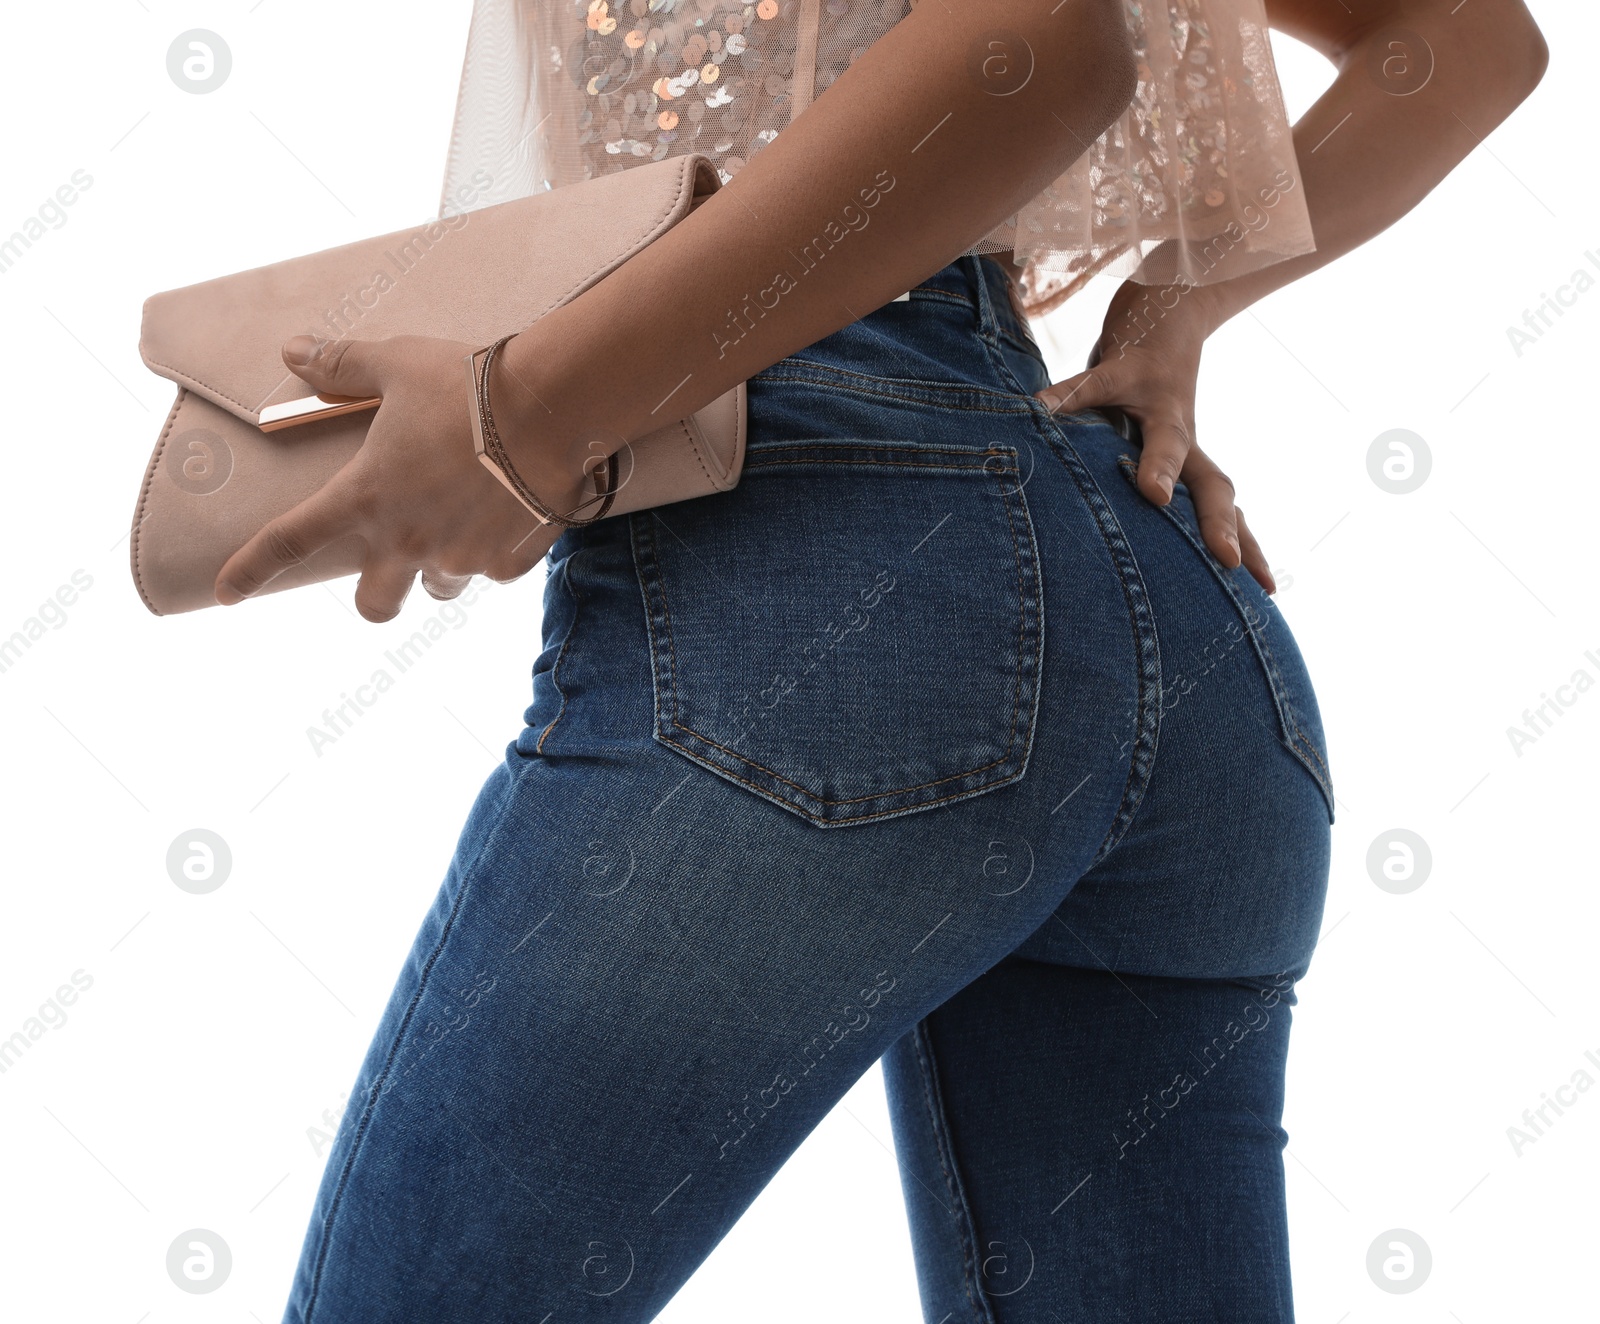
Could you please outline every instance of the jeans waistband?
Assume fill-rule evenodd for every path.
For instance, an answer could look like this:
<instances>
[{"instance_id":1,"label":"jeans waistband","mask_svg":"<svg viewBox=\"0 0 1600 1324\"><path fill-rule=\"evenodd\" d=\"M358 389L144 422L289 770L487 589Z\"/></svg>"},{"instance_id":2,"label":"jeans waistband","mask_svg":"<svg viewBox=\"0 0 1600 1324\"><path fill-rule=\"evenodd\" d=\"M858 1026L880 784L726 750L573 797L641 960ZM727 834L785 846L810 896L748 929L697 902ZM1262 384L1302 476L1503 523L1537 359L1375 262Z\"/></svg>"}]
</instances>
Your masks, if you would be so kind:
<instances>
[{"instance_id":1,"label":"jeans waistband","mask_svg":"<svg viewBox=\"0 0 1600 1324\"><path fill-rule=\"evenodd\" d=\"M1002 334L1043 361L1043 357L1022 310L1012 277L999 261L984 255L964 254L917 286L916 290L930 290L957 297L969 304L974 313L980 333L992 343ZM1123 438L1135 444L1143 444L1138 422L1114 404L1094 409L1106 418Z\"/></svg>"},{"instance_id":2,"label":"jeans waistband","mask_svg":"<svg viewBox=\"0 0 1600 1324\"><path fill-rule=\"evenodd\" d=\"M991 338L1001 332L1026 345L1033 346L1035 341L1016 296L1010 276L997 260L980 255L964 254L922 282L916 289L935 290L959 297L971 305L977 317L980 332Z\"/></svg>"}]
</instances>

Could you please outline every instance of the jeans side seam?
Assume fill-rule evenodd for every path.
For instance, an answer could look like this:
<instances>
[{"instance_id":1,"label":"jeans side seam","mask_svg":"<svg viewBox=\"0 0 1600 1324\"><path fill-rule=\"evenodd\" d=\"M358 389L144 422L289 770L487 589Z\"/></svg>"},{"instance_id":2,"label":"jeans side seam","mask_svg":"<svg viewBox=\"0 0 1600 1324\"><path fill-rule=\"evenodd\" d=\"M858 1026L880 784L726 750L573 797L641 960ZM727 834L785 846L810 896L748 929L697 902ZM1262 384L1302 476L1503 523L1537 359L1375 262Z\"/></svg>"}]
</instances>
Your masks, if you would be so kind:
<instances>
[{"instance_id":1,"label":"jeans side seam","mask_svg":"<svg viewBox=\"0 0 1600 1324\"><path fill-rule=\"evenodd\" d=\"M331 1244L333 1229L342 1201L342 1197L369 1126L370 1121L410 1024L428 986L431 973L453 931L456 920L470 892L478 864L505 822L499 811L504 805L503 799L494 825L485 833L482 841L463 871L461 885L434 945L418 978L417 988L406 1008L377 1078L367 1086L367 1099L321 1229L321 1239L303 1323L310 1324L320 1292L321 1279ZM513 774L505 793L507 800L516 794L524 768Z\"/></svg>"},{"instance_id":2,"label":"jeans side seam","mask_svg":"<svg viewBox=\"0 0 1600 1324\"><path fill-rule=\"evenodd\" d=\"M581 554L581 548L570 553L561 572L566 587L573 600L573 617L551 669L551 681L561 699L558 711L540 735L535 747L535 754L542 754L546 740L564 715L567 704L567 697L561 685L559 674L569 646L577 630L580 616L582 599L572 581L570 567L574 559Z\"/></svg>"},{"instance_id":3,"label":"jeans side seam","mask_svg":"<svg viewBox=\"0 0 1600 1324\"><path fill-rule=\"evenodd\" d=\"M924 1018L911 1031L922 1078L924 1102L947 1191L953 1203L952 1214L961 1246L963 1263L963 1285L975 1320L980 1324L994 1324L994 1317L982 1295L982 1286L978 1279L975 1257L977 1234L975 1219L956 1165L952 1140L939 1084L931 1036Z\"/></svg>"}]
</instances>

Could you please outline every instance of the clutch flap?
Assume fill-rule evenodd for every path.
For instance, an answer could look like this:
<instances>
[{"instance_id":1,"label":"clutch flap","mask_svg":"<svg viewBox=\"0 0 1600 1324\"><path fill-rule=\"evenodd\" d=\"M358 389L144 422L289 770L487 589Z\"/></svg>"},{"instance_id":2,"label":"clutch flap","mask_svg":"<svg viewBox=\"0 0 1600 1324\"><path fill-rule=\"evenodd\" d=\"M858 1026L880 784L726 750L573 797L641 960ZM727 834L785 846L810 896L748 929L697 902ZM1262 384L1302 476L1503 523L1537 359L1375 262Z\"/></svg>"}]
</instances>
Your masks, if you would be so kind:
<instances>
[{"instance_id":1,"label":"clutch flap","mask_svg":"<svg viewBox=\"0 0 1600 1324\"><path fill-rule=\"evenodd\" d=\"M720 186L710 159L690 153L589 180L582 186L545 192L155 295L144 303L139 351L148 368L251 424L265 406L311 395L308 385L282 366L281 344L296 333L328 338L378 339L399 334L434 336L480 345L524 327L583 292L671 227Z\"/></svg>"}]
</instances>

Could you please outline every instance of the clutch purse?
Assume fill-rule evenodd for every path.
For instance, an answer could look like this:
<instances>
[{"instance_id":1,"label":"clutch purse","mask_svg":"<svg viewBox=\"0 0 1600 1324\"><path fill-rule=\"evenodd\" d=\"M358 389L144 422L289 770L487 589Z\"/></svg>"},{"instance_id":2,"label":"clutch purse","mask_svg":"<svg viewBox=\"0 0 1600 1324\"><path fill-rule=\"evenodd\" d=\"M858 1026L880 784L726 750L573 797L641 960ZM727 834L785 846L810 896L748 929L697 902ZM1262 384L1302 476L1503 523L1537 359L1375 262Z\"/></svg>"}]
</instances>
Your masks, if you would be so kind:
<instances>
[{"instance_id":1,"label":"clutch purse","mask_svg":"<svg viewBox=\"0 0 1600 1324\"><path fill-rule=\"evenodd\" d=\"M721 186L714 164L702 155L687 153L427 224L155 295L144 303L139 352L147 366L179 387L139 488L130 541L132 577L147 608L161 616L214 605L214 579L227 559L265 525L323 486L360 448L372 416L370 407L336 414L281 362L280 348L293 334L368 340L409 333L483 345L524 328L594 285L680 221ZM747 414L744 382L703 408L630 443L609 475L615 492L606 517L731 489L737 484L744 459ZM358 573L364 545L352 536L325 547L268 582L264 593Z\"/></svg>"}]
</instances>

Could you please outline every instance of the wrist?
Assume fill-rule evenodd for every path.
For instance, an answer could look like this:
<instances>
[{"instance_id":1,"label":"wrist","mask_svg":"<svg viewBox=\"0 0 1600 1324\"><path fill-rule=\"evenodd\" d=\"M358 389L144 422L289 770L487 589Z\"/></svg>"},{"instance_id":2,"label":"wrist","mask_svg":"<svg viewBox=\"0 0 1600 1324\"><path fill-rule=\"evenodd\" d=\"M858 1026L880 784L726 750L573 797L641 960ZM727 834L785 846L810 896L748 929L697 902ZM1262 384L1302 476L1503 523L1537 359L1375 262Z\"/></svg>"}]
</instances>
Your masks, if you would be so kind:
<instances>
[{"instance_id":1,"label":"wrist","mask_svg":"<svg viewBox=\"0 0 1600 1324\"><path fill-rule=\"evenodd\" d=\"M1226 290L1227 281L1214 284L1188 287L1188 296L1192 304L1190 314L1202 339L1207 338L1237 311Z\"/></svg>"},{"instance_id":2,"label":"wrist","mask_svg":"<svg viewBox=\"0 0 1600 1324\"><path fill-rule=\"evenodd\" d=\"M1118 356L1140 347L1190 345L1197 348L1214 329L1218 315L1214 293L1207 287L1192 285L1145 285L1129 280L1117 290L1106 313L1098 349L1098 358Z\"/></svg>"},{"instance_id":3,"label":"wrist","mask_svg":"<svg viewBox=\"0 0 1600 1324\"><path fill-rule=\"evenodd\" d=\"M487 391L493 424L509 465L545 506L561 514L571 510L587 493L582 456L571 443L569 430L564 428L551 385L536 368L539 358L527 330L510 338L495 355L488 372Z\"/></svg>"}]
</instances>

